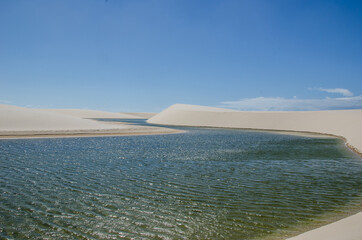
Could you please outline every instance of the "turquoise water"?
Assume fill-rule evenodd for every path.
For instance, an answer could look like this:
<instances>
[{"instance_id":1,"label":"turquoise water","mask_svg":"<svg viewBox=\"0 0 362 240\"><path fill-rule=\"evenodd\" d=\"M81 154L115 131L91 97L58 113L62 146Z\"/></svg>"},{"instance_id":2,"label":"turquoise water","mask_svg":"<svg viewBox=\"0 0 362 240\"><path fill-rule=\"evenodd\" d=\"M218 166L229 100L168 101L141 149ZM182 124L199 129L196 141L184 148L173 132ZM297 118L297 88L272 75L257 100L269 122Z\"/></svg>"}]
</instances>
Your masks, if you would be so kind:
<instances>
[{"instance_id":1,"label":"turquoise water","mask_svg":"<svg viewBox=\"0 0 362 240\"><path fill-rule=\"evenodd\" d=\"M344 207L346 203L360 198L362 191L362 159L346 148L341 140L330 138L316 138L237 130L186 128L187 132L183 134L117 137L0 140L0 238L19 239L221 239L261 239L281 230L287 232L295 226L312 220L326 213L336 211Z\"/></svg>"}]
</instances>

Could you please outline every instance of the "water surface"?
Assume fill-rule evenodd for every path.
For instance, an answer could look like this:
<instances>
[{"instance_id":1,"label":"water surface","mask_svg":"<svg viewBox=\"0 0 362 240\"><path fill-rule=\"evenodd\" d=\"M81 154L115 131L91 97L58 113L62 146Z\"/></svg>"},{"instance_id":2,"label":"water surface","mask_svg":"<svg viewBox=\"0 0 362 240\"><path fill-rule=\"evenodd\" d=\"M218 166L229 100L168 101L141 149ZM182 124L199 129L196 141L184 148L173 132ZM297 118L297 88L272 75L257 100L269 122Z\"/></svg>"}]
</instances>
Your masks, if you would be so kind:
<instances>
[{"instance_id":1,"label":"water surface","mask_svg":"<svg viewBox=\"0 0 362 240\"><path fill-rule=\"evenodd\" d=\"M362 159L347 149L341 140L332 138L315 138L249 131L216 129L186 128L188 132L180 134L140 136L42 139L0 140L0 237L12 239L116 239L120 238L133 239L260 239L281 231L287 235L296 225L307 223L326 213L337 212L351 202L355 201L359 204L362 191Z\"/></svg>"}]
</instances>

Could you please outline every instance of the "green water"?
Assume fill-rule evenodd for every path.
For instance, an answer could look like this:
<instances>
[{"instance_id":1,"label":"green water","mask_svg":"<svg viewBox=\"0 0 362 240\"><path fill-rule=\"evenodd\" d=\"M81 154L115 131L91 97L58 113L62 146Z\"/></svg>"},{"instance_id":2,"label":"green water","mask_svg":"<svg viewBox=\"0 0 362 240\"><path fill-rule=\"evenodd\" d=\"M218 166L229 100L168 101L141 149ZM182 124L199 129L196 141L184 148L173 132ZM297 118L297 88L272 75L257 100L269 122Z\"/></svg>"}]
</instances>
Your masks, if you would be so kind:
<instances>
[{"instance_id":1,"label":"green water","mask_svg":"<svg viewBox=\"0 0 362 240\"><path fill-rule=\"evenodd\" d=\"M203 239L260 239L281 232L286 236L300 226L329 213L348 211L346 204L353 202L359 206L362 190L362 159L347 149L341 140L330 138L315 138L246 131L214 129L185 128L188 132L181 134L145 136L45 139L0 140L0 238L11 239Z\"/></svg>"}]
</instances>

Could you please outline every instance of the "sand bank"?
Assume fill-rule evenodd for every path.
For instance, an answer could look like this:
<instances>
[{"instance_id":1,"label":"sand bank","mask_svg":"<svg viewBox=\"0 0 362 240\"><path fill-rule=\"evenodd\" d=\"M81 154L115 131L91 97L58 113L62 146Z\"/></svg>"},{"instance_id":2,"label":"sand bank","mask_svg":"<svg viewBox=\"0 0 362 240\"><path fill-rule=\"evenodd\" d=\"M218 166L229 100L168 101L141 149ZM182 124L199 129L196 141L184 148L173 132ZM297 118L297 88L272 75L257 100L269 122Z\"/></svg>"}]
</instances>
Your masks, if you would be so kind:
<instances>
[{"instance_id":1,"label":"sand bank","mask_svg":"<svg viewBox=\"0 0 362 240\"><path fill-rule=\"evenodd\" d=\"M362 211L356 214L338 221L316 229L288 239L286 240L328 240L362 240Z\"/></svg>"},{"instance_id":2,"label":"sand bank","mask_svg":"<svg viewBox=\"0 0 362 240\"><path fill-rule=\"evenodd\" d=\"M116 122L102 122L78 117L46 110L32 109L7 105L0 104L0 138L17 138L40 137L59 137L98 136L121 135L159 134L176 133L181 131L164 128L121 124ZM101 118L107 118L107 116L115 116L111 114Z\"/></svg>"},{"instance_id":3,"label":"sand bank","mask_svg":"<svg viewBox=\"0 0 362 240\"><path fill-rule=\"evenodd\" d=\"M163 128L153 127L138 127L135 129L131 128L127 128L120 130L115 130L103 131L99 130L91 131L93 130L81 131L34 131L14 132L10 132L4 133L0 132L0 139L17 139L40 138L60 138L83 137L94 137L117 136L124 136L147 135L161 135L170 134L183 133L184 131Z\"/></svg>"},{"instance_id":4,"label":"sand bank","mask_svg":"<svg viewBox=\"0 0 362 240\"><path fill-rule=\"evenodd\" d=\"M245 112L226 109L189 105L175 104L158 114L148 120L149 123L170 125L191 126L214 127L250 129L284 131L291 131L317 133L326 134L340 137L345 139L348 145L357 152L362 153L362 110L344 110L324 111L290 112Z\"/></svg>"}]
</instances>

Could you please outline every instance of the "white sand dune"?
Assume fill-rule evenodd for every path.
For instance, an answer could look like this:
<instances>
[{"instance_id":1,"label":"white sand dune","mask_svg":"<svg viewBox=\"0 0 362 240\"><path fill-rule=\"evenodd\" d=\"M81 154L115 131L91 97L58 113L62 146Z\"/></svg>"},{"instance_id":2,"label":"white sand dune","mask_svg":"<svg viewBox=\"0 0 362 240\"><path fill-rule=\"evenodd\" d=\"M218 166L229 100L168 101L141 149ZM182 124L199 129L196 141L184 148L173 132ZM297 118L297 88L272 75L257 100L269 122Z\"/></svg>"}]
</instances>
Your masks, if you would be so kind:
<instances>
[{"instance_id":1,"label":"white sand dune","mask_svg":"<svg viewBox=\"0 0 362 240\"><path fill-rule=\"evenodd\" d=\"M294 131L319 133L333 135L344 138L355 151L362 153L362 110L346 110L324 111L302 112L247 112L218 108L189 105L175 104L158 114L148 120L149 123L170 125L191 126L216 127L249 129L268 130ZM291 240L362 240L362 212L357 214L317 229L308 232L290 239Z\"/></svg>"},{"instance_id":2,"label":"white sand dune","mask_svg":"<svg viewBox=\"0 0 362 240\"><path fill-rule=\"evenodd\" d=\"M62 112L48 110L34 109L20 107L0 104L0 138L17 138L40 137L63 137L94 136L137 135L160 134L178 133L182 131L165 128L134 125L129 125L117 122L102 122L85 118L138 118L140 117L130 115L87 110L85 111L65 111L71 114L69 115Z\"/></svg>"},{"instance_id":3,"label":"white sand dune","mask_svg":"<svg viewBox=\"0 0 362 240\"><path fill-rule=\"evenodd\" d=\"M42 110L32 109L14 106L0 104L0 132L23 131L60 131L83 130L93 130L97 129L101 130L112 129L122 129L126 127L122 126L112 125L109 124L81 118Z\"/></svg>"},{"instance_id":4,"label":"white sand dune","mask_svg":"<svg viewBox=\"0 0 362 240\"><path fill-rule=\"evenodd\" d=\"M344 110L322 111L292 112L248 112L217 108L189 105L179 104L175 104L158 114L148 120L149 123L169 125L192 126L217 127L266 130L294 131L319 133L333 135L345 138L349 146L362 154L362 110Z\"/></svg>"},{"instance_id":5,"label":"white sand dune","mask_svg":"<svg viewBox=\"0 0 362 240\"><path fill-rule=\"evenodd\" d=\"M44 111L67 115L76 117L85 118L117 118L130 119L134 119L143 118L143 117L131 114L126 113L122 113L110 112L94 110L78 109L41 109Z\"/></svg>"}]
</instances>

